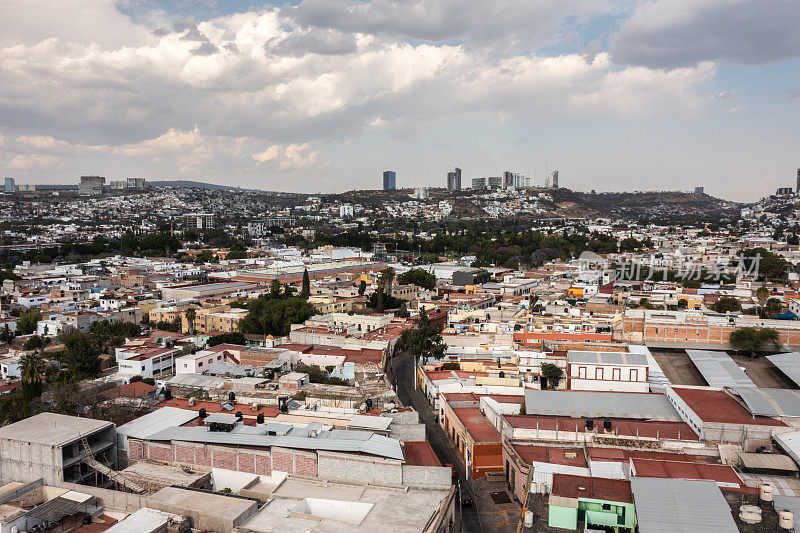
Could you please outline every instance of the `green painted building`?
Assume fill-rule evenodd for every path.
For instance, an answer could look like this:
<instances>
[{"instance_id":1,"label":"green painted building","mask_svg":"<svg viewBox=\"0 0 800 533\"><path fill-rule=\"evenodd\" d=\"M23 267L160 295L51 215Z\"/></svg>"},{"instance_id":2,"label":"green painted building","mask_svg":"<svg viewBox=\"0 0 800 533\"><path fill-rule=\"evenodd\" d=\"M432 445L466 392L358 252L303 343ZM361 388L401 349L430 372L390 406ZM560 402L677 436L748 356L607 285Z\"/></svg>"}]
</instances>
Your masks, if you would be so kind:
<instances>
[{"instance_id":1,"label":"green painted building","mask_svg":"<svg viewBox=\"0 0 800 533\"><path fill-rule=\"evenodd\" d=\"M612 527L619 532L633 531L636 526L636 516L629 481L558 474L554 474L549 504L548 526L573 530L578 530L580 522L588 525Z\"/></svg>"}]
</instances>

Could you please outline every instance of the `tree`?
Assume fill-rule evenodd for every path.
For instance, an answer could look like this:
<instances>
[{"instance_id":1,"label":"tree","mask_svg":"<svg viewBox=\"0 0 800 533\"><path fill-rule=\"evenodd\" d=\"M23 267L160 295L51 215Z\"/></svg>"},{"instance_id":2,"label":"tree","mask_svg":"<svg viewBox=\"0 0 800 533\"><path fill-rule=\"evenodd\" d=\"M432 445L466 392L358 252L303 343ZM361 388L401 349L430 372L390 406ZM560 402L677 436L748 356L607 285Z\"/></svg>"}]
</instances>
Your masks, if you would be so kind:
<instances>
[{"instance_id":1,"label":"tree","mask_svg":"<svg viewBox=\"0 0 800 533\"><path fill-rule=\"evenodd\" d=\"M767 300L766 304L765 309L769 317L773 317L781 312L783 308L783 304L779 298L773 297Z\"/></svg>"},{"instance_id":2,"label":"tree","mask_svg":"<svg viewBox=\"0 0 800 533\"><path fill-rule=\"evenodd\" d=\"M275 298L262 294L255 300L247 305L248 313L241 321L239 327L240 331L252 334L282 336L288 335L292 324L301 323L317 313L315 309L307 300L299 297Z\"/></svg>"},{"instance_id":3,"label":"tree","mask_svg":"<svg viewBox=\"0 0 800 533\"><path fill-rule=\"evenodd\" d=\"M771 344L776 349L780 348L779 334L775 329L769 328L761 328L743 327L732 332L729 338L729 342L736 350L747 352L751 358L755 356L756 352L760 351L766 346Z\"/></svg>"},{"instance_id":4,"label":"tree","mask_svg":"<svg viewBox=\"0 0 800 533\"><path fill-rule=\"evenodd\" d=\"M759 304L759 306L763 308L769 298L769 290L765 286L761 286L755 291L755 295Z\"/></svg>"},{"instance_id":5,"label":"tree","mask_svg":"<svg viewBox=\"0 0 800 533\"><path fill-rule=\"evenodd\" d=\"M415 356L432 357L436 359L441 359L444 355L446 347L438 330L431 325L425 309L423 308L420 313L415 322L415 327L403 332L401 340L402 344L408 352Z\"/></svg>"},{"instance_id":6,"label":"tree","mask_svg":"<svg viewBox=\"0 0 800 533\"><path fill-rule=\"evenodd\" d=\"M30 413L30 405L33 400L41 396L43 389L42 375L45 373L47 366L43 357L40 352L31 352L23 355L20 360L21 385L25 412Z\"/></svg>"},{"instance_id":7,"label":"tree","mask_svg":"<svg viewBox=\"0 0 800 533\"><path fill-rule=\"evenodd\" d=\"M310 279L309 274L307 269L304 269L301 292L300 296L305 299L307 299L311 296L310 289Z\"/></svg>"},{"instance_id":8,"label":"tree","mask_svg":"<svg viewBox=\"0 0 800 533\"><path fill-rule=\"evenodd\" d=\"M430 290L434 290L436 283L436 279L434 275L419 268L413 268L398 276L397 281L399 284L406 285L411 284Z\"/></svg>"},{"instance_id":9,"label":"tree","mask_svg":"<svg viewBox=\"0 0 800 533\"><path fill-rule=\"evenodd\" d=\"M14 338L15 336L9 327L7 323L0 331L0 342L6 343L10 343Z\"/></svg>"},{"instance_id":10,"label":"tree","mask_svg":"<svg viewBox=\"0 0 800 533\"><path fill-rule=\"evenodd\" d=\"M367 286L367 285L365 280L361 280L359 286L358 292L359 296L363 296L366 290Z\"/></svg>"},{"instance_id":11,"label":"tree","mask_svg":"<svg viewBox=\"0 0 800 533\"><path fill-rule=\"evenodd\" d=\"M187 321L188 328L188 332L193 335L195 326L196 313L196 309L193 307L189 307L185 310L184 314Z\"/></svg>"},{"instance_id":12,"label":"tree","mask_svg":"<svg viewBox=\"0 0 800 533\"><path fill-rule=\"evenodd\" d=\"M273 279L270 286L270 296L273 298L279 298L281 295L281 289L282 289L280 281L277 279Z\"/></svg>"},{"instance_id":13,"label":"tree","mask_svg":"<svg viewBox=\"0 0 800 533\"><path fill-rule=\"evenodd\" d=\"M563 376L563 369L555 364L547 362L543 362L541 365L541 377L546 380L548 386L552 385L555 389L556 388Z\"/></svg>"},{"instance_id":14,"label":"tree","mask_svg":"<svg viewBox=\"0 0 800 533\"><path fill-rule=\"evenodd\" d=\"M386 294L391 294L391 289L395 275L395 270L391 267L387 267L381 271L380 275L377 282L379 287L383 287Z\"/></svg>"},{"instance_id":15,"label":"tree","mask_svg":"<svg viewBox=\"0 0 800 533\"><path fill-rule=\"evenodd\" d=\"M29 310L22 312L17 322L17 330L22 335L28 335L36 331L37 323L42 320L42 316L40 312L35 310Z\"/></svg>"},{"instance_id":16,"label":"tree","mask_svg":"<svg viewBox=\"0 0 800 533\"><path fill-rule=\"evenodd\" d=\"M37 335L34 335L28 339L23 346L25 350L35 350L43 348L45 344L43 339Z\"/></svg>"},{"instance_id":17,"label":"tree","mask_svg":"<svg viewBox=\"0 0 800 533\"><path fill-rule=\"evenodd\" d=\"M233 344L244 345L246 344L246 340L243 333L239 332L232 332L230 333L225 333L218 335L210 337L207 342L205 346L210 347L215 346L221 344Z\"/></svg>"},{"instance_id":18,"label":"tree","mask_svg":"<svg viewBox=\"0 0 800 533\"><path fill-rule=\"evenodd\" d=\"M446 362L441 365L441 370L461 370L460 363L458 362Z\"/></svg>"},{"instance_id":19,"label":"tree","mask_svg":"<svg viewBox=\"0 0 800 533\"><path fill-rule=\"evenodd\" d=\"M790 265L784 258L769 251L762 247L744 250L741 254L740 259L742 268L746 271L752 271L753 276L762 277L767 280L774 279L781 279L785 278L789 269Z\"/></svg>"},{"instance_id":20,"label":"tree","mask_svg":"<svg viewBox=\"0 0 800 533\"><path fill-rule=\"evenodd\" d=\"M715 311L722 313L740 311L741 309L741 305L738 299L734 297L728 296L722 296L714 305L713 307Z\"/></svg>"},{"instance_id":21,"label":"tree","mask_svg":"<svg viewBox=\"0 0 800 533\"><path fill-rule=\"evenodd\" d=\"M62 361L68 370L72 371L75 376L79 378L84 377L95 377L100 373L101 367L101 361L99 357L100 352L97 346L88 335L78 332L72 332L62 336L62 341L66 349L62 356Z\"/></svg>"}]
</instances>

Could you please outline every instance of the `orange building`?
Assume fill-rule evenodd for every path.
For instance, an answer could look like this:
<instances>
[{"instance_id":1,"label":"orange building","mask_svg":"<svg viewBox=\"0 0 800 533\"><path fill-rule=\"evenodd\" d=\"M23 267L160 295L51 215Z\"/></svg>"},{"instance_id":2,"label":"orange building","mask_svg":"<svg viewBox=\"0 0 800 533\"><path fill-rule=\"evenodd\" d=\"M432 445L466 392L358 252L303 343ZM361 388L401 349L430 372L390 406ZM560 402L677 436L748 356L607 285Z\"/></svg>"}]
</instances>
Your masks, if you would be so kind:
<instances>
[{"instance_id":1,"label":"orange building","mask_svg":"<svg viewBox=\"0 0 800 533\"><path fill-rule=\"evenodd\" d=\"M501 435L498 431L481 412L478 407L454 407L443 397L440 404L443 414L442 424L465 465L469 476L475 480L484 477L487 472L503 472ZM452 403L458 406L458 401Z\"/></svg>"}]
</instances>

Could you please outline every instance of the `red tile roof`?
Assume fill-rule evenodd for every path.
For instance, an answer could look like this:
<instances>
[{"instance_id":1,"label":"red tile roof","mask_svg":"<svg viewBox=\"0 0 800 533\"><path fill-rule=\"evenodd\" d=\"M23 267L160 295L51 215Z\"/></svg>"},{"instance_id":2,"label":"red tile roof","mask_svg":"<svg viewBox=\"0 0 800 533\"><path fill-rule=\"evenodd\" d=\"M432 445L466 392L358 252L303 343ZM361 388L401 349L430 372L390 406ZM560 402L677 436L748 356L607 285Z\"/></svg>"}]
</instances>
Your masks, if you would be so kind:
<instances>
[{"instance_id":1,"label":"red tile roof","mask_svg":"<svg viewBox=\"0 0 800 533\"><path fill-rule=\"evenodd\" d=\"M245 404L235 404L230 412L222 408L220 402L204 401L196 401L195 406L189 406L188 399L180 398L171 398L173 399L161 401L158 405L160 407L169 406L198 411L202 408L206 409L207 413L225 413L234 414L240 410L245 418L255 418L259 414L264 414L265 418L275 418L281 411L276 407L261 406L258 410L253 410L251 405Z\"/></svg>"},{"instance_id":2,"label":"red tile roof","mask_svg":"<svg viewBox=\"0 0 800 533\"><path fill-rule=\"evenodd\" d=\"M660 438L696 441L700 438L689 425L681 422L640 421L619 419L611 419L612 425L611 433L626 436L637 436L649 438ZM506 415L505 418L514 428L568 431L576 431L581 432L585 431L585 418L562 417L543 415ZM603 428L604 420L600 418L594 418L594 430L601 435L606 434Z\"/></svg>"},{"instance_id":3,"label":"red tile roof","mask_svg":"<svg viewBox=\"0 0 800 533\"><path fill-rule=\"evenodd\" d=\"M477 407L467 407L463 408L455 408L451 410L461 422L475 443L497 443L501 441L500 433L488 420Z\"/></svg>"},{"instance_id":4,"label":"red tile roof","mask_svg":"<svg viewBox=\"0 0 800 533\"><path fill-rule=\"evenodd\" d=\"M406 464L418 466L442 466L431 445L426 441L413 441L404 443L404 451L406 460Z\"/></svg>"},{"instance_id":5,"label":"red tile roof","mask_svg":"<svg viewBox=\"0 0 800 533\"><path fill-rule=\"evenodd\" d=\"M720 423L726 423L748 425L781 426L787 425L779 420L761 416L754 416L743 406L727 393L722 390L676 386L672 389L697 415L703 422Z\"/></svg>"},{"instance_id":6,"label":"red tile roof","mask_svg":"<svg viewBox=\"0 0 800 533\"><path fill-rule=\"evenodd\" d=\"M669 478L676 479L701 480L712 480L718 483L722 489L735 490L740 490L744 487L742 482L731 466L677 461L657 460L638 458L631 459L636 476L641 477Z\"/></svg>"},{"instance_id":7,"label":"red tile roof","mask_svg":"<svg viewBox=\"0 0 800 533\"><path fill-rule=\"evenodd\" d=\"M621 480L567 475L558 473L553 475L551 494L569 498L579 498L594 499L612 502L634 503L629 481Z\"/></svg>"},{"instance_id":8,"label":"red tile roof","mask_svg":"<svg viewBox=\"0 0 800 533\"><path fill-rule=\"evenodd\" d=\"M583 449L579 448L559 448L543 446L538 446L514 444L513 448L526 464L530 464L533 462L538 462L565 465L580 467L588 467Z\"/></svg>"}]
</instances>

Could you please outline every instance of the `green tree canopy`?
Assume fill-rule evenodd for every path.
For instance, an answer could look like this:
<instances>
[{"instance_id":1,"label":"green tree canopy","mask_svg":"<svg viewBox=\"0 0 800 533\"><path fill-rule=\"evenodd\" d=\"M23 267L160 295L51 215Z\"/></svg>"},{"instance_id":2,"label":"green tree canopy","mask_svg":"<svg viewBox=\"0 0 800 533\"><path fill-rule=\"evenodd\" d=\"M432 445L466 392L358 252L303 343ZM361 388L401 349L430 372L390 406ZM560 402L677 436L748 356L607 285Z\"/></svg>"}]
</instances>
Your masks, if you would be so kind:
<instances>
[{"instance_id":1,"label":"green tree canopy","mask_svg":"<svg viewBox=\"0 0 800 533\"><path fill-rule=\"evenodd\" d=\"M101 361L99 357L100 351L98 347L89 335L78 332L73 332L63 335L61 339L65 347L61 360L68 370L72 372L76 377L95 377L101 372Z\"/></svg>"},{"instance_id":2,"label":"green tree canopy","mask_svg":"<svg viewBox=\"0 0 800 533\"><path fill-rule=\"evenodd\" d=\"M42 316L40 312L32 309L22 312L17 322L17 331L22 335L28 335L36 331L38 321L42 320Z\"/></svg>"},{"instance_id":3,"label":"green tree canopy","mask_svg":"<svg viewBox=\"0 0 800 533\"><path fill-rule=\"evenodd\" d=\"M721 313L730 312L741 311L741 305L738 299L734 297L728 296L722 296L714 305L714 310Z\"/></svg>"},{"instance_id":4,"label":"green tree canopy","mask_svg":"<svg viewBox=\"0 0 800 533\"><path fill-rule=\"evenodd\" d=\"M415 321L415 327L404 331L401 338L401 342L405 349L414 356L430 357L441 359L444 355L446 347L438 330L430 322L424 307Z\"/></svg>"},{"instance_id":5,"label":"green tree canopy","mask_svg":"<svg viewBox=\"0 0 800 533\"><path fill-rule=\"evenodd\" d=\"M255 300L247 305L248 313L240 323L240 330L245 333L280 336L288 335L292 324L301 323L317 313L315 309L306 299L298 297L274 297L262 294Z\"/></svg>"},{"instance_id":6,"label":"green tree canopy","mask_svg":"<svg viewBox=\"0 0 800 533\"><path fill-rule=\"evenodd\" d=\"M736 330L731 333L729 340L730 343L735 349L749 353L752 357L759 351L770 345L777 349L780 347L779 334L775 329L769 328L759 328L745 327Z\"/></svg>"},{"instance_id":7,"label":"green tree canopy","mask_svg":"<svg viewBox=\"0 0 800 533\"><path fill-rule=\"evenodd\" d=\"M209 338L206 345L209 347L215 346L221 344L232 344L245 345L246 341L243 333L239 332L233 332L229 333L224 333L219 335L213 336Z\"/></svg>"},{"instance_id":8,"label":"green tree canopy","mask_svg":"<svg viewBox=\"0 0 800 533\"><path fill-rule=\"evenodd\" d=\"M399 284L404 285L412 284L429 290L434 290L436 283L436 279L434 275L420 268L413 268L398 276L397 281Z\"/></svg>"}]
</instances>

